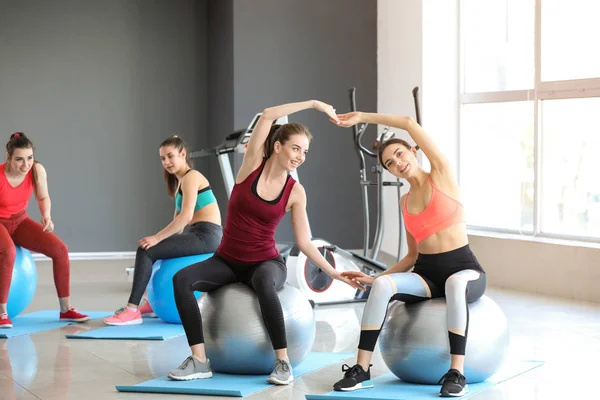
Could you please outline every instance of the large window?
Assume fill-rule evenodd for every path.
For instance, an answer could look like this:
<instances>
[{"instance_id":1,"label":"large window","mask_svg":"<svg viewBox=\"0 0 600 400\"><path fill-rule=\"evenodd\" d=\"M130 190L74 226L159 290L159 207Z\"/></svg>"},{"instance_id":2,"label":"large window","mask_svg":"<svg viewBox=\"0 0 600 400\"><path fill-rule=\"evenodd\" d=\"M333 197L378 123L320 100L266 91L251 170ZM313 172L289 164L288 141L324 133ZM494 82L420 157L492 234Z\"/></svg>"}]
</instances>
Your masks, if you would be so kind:
<instances>
[{"instance_id":1,"label":"large window","mask_svg":"<svg viewBox=\"0 0 600 400\"><path fill-rule=\"evenodd\" d=\"M600 50L600 23L596 20L600 12L600 0L462 0L460 29L461 39L461 96L459 177L467 212L467 222L471 227L552 236L600 239Z\"/></svg>"}]
</instances>

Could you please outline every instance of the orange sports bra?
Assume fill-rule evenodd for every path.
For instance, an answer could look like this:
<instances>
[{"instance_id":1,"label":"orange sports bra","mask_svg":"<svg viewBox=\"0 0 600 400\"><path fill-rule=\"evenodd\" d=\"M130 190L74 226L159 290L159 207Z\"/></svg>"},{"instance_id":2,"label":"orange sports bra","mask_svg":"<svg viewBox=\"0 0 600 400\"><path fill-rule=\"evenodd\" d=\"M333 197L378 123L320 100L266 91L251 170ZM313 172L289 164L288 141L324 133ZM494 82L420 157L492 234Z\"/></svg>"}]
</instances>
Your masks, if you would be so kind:
<instances>
[{"instance_id":1,"label":"orange sports bra","mask_svg":"<svg viewBox=\"0 0 600 400\"><path fill-rule=\"evenodd\" d=\"M429 179L432 189L431 198L429 203L423 211L417 214L409 214L406 205L410 191L407 193L402 210L405 225L407 230L415 239L417 243L442 230L457 223L465 222L462 203L450 197L436 188L430 177Z\"/></svg>"}]
</instances>

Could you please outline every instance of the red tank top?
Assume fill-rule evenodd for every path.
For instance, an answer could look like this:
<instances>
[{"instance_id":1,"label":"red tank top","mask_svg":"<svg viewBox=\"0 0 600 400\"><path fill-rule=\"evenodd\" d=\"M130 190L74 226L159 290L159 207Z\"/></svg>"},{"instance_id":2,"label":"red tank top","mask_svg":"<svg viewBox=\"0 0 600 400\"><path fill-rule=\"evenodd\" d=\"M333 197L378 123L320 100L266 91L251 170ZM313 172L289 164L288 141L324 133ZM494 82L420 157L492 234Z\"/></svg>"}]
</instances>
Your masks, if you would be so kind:
<instances>
[{"instance_id":1,"label":"red tank top","mask_svg":"<svg viewBox=\"0 0 600 400\"><path fill-rule=\"evenodd\" d=\"M256 263L276 258L280 254L275 245L274 233L277 227L286 212L286 205L296 180L289 175L280 195L274 201L266 201L257 194L257 184L264 167L266 160L265 158L258 169L254 170L243 182L234 185L228 205L228 210L222 240L217 253L234 262L245 264Z\"/></svg>"},{"instance_id":2,"label":"red tank top","mask_svg":"<svg viewBox=\"0 0 600 400\"><path fill-rule=\"evenodd\" d=\"M26 209L28 205L28 201L32 194L33 188L32 171L30 170L25 177L24 181L18 187L12 187L6 177L5 168L6 163L2 163L0 166L0 218L8 218Z\"/></svg>"}]
</instances>

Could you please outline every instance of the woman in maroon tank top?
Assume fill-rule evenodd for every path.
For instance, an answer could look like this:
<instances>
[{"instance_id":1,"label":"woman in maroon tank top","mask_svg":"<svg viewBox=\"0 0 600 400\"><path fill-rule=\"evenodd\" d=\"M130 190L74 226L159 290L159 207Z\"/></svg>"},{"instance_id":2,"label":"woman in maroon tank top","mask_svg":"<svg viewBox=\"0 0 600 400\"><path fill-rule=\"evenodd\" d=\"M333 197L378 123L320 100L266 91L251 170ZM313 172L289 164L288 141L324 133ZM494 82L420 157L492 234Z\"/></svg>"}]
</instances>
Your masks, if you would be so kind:
<instances>
[{"instance_id":1,"label":"woman in maroon tank top","mask_svg":"<svg viewBox=\"0 0 600 400\"><path fill-rule=\"evenodd\" d=\"M283 314L277 293L286 281L287 270L282 258L275 246L275 229L286 212L291 210L291 218L297 246L312 262L332 277L362 290L363 285L344 277L331 266L311 242L306 211L306 192L289 174L304 162L311 136L307 128L302 124L292 123L279 126L273 124L277 119L305 109L312 108L325 113L331 118L338 119L332 106L318 101L304 101L265 109L254 129L230 198L222 242L214 256L203 262L189 266L176 274L173 280L176 304L193 354L169 374L170 379L185 380L211 377L210 364L206 357L200 312L193 291L209 292L229 283L242 282L253 288L257 295L267 330L271 339L276 358L275 368L267 380L275 384L289 384L293 379L292 369L288 359Z\"/></svg>"},{"instance_id":2,"label":"woman in maroon tank top","mask_svg":"<svg viewBox=\"0 0 600 400\"><path fill-rule=\"evenodd\" d=\"M15 245L46 255L52 259L54 280L61 308L59 315L60 320L80 322L87 321L89 317L78 312L70 303L70 266L67 246L53 232L54 224L51 218L51 204L48 192L46 171L42 165L34 161L32 142L21 132L13 133L6 145L7 161L0 166L0 328L12 328L12 323L7 314L7 304L16 254ZM34 191L42 217L40 224L28 217L27 211L28 201Z\"/></svg>"}]
</instances>

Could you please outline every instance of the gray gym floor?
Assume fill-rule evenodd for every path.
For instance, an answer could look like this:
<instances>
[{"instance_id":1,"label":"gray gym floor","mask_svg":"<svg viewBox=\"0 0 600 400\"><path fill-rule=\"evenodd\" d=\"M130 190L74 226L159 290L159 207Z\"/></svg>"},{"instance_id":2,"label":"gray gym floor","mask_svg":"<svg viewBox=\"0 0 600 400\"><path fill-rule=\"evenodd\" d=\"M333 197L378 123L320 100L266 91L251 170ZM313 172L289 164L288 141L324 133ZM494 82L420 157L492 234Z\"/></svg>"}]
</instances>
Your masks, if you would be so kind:
<instances>
[{"instance_id":1,"label":"gray gym floor","mask_svg":"<svg viewBox=\"0 0 600 400\"><path fill-rule=\"evenodd\" d=\"M0 338L0 399L186 399L185 395L117 393L114 385L132 385L164 374L170 369L179 365L187 353L185 337L163 342L134 341L66 340L65 334L102 326L101 319L90 322L8 340ZM538 359L546 362L543 366L468 398L475 400L514 399L574 399L597 398L597 357L600 352L600 305L539 296L490 288L487 294L501 306L508 318L511 331L510 357L516 359ZM127 298L130 287L123 272L132 261L72 262L72 303L81 310L114 310L122 306ZM364 304L317 308L317 338L313 348L317 351L355 351L358 342L359 322ZM303 400L306 393L322 393L330 391L333 383L341 377L342 362L299 378L289 387L274 387L250 397L252 398ZM39 283L35 298L28 311L58 308L49 262L38 262ZM376 351L373 370L375 376L389 372ZM431 388L433 398L437 396L439 387L435 386ZM29 337L34 346L26 346Z\"/></svg>"}]
</instances>

